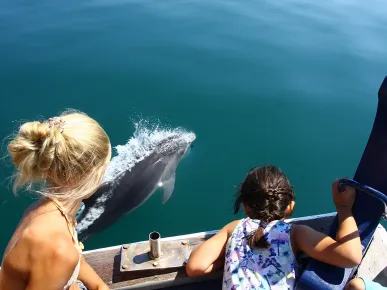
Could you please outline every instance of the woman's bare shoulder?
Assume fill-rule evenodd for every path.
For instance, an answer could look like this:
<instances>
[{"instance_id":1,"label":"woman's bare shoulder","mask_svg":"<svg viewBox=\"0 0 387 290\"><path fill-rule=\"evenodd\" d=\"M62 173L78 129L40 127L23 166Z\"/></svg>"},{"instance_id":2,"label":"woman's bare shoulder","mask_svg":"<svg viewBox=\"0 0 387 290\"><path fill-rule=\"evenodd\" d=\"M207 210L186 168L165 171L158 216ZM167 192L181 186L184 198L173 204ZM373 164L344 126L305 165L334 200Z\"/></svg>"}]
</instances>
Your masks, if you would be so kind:
<instances>
[{"instance_id":1,"label":"woman's bare shoulder","mask_svg":"<svg viewBox=\"0 0 387 290\"><path fill-rule=\"evenodd\" d=\"M71 236L65 234L58 231L42 231L42 229L37 227L27 227L20 235L17 240L5 256L3 262L3 267L2 271L6 271L9 276L17 277L17 276L24 280L25 277L31 276L32 272L48 272L52 269L52 265L60 264L65 273L67 268L69 272L73 271L77 264L79 259L79 254L72 242Z\"/></svg>"},{"instance_id":2,"label":"woman's bare shoulder","mask_svg":"<svg viewBox=\"0 0 387 290\"><path fill-rule=\"evenodd\" d=\"M78 262L79 254L74 245L72 238L68 232L64 232L59 230L45 231L41 228L32 228L27 229L23 234L25 243L30 250L30 255L31 259L36 260L40 260L44 261L46 259L53 261L57 260L63 263L68 263L76 265Z\"/></svg>"},{"instance_id":3,"label":"woman's bare shoulder","mask_svg":"<svg viewBox=\"0 0 387 290\"><path fill-rule=\"evenodd\" d=\"M80 255L73 245L71 237L60 232L46 232L46 236L41 235L40 230L37 234L33 229L29 228L23 232L21 237L7 258L7 276L14 278L8 282L10 284L17 280L23 280L25 284L34 289L42 289L45 284L59 285L59 289L68 282L80 260Z\"/></svg>"}]
</instances>

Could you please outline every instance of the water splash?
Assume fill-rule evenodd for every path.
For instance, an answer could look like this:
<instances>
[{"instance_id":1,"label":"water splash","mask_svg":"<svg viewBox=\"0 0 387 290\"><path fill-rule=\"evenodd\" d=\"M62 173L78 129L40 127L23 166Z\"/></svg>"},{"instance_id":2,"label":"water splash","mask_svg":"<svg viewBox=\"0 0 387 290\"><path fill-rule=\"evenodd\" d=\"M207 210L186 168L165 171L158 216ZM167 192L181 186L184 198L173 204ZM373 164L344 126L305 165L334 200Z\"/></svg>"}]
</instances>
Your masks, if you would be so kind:
<instances>
[{"instance_id":1,"label":"water splash","mask_svg":"<svg viewBox=\"0 0 387 290\"><path fill-rule=\"evenodd\" d=\"M120 175L129 170L130 171L133 166L148 156L156 150L159 152L164 152L174 146L178 146L183 143L187 144L191 143L196 139L196 135L192 132L189 132L182 128L170 128L164 127L158 124L150 124L149 121L141 120L138 122L134 122L135 132L125 145L119 145L114 148L116 150L117 154L111 161L107 167L102 183L111 182L117 179ZM163 143L164 140L167 140L171 138L175 139L173 142Z\"/></svg>"}]
</instances>

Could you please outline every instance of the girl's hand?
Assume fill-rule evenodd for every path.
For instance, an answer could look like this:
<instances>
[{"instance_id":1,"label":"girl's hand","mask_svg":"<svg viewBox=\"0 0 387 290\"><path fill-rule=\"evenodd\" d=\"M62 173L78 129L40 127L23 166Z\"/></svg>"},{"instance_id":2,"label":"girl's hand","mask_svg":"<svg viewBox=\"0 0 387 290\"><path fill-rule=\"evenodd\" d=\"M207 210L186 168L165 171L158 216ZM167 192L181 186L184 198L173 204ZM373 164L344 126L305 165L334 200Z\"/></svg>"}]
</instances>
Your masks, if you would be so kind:
<instances>
[{"instance_id":1,"label":"girl's hand","mask_svg":"<svg viewBox=\"0 0 387 290\"><path fill-rule=\"evenodd\" d=\"M339 179L337 179L333 182L332 187L332 192L333 200L335 204L338 211L344 209L346 209L351 210L355 200L356 194L356 192L354 188L347 186L343 192L340 192L339 189L338 185Z\"/></svg>"}]
</instances>

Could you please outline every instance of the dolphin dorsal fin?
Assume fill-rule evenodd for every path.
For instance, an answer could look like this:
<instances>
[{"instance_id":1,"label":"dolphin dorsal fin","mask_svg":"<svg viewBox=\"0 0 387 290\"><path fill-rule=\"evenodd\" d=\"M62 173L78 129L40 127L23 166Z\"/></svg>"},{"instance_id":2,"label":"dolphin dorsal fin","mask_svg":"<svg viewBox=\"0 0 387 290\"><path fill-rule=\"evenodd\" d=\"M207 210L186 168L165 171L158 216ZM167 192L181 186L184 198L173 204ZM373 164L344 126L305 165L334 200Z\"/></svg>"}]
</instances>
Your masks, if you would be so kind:
<instances>
[{"instance_id":1,"label":"dolphin dorsal fin","mask_svg":"<svg viewBox=\"0 0 387 290\"><path fill-rule=\"evenodd\" d=\"M174 189L175 183L175 173L172 173L169 178L162 183L163 193L164 191L163 199L162 203L164 204L168 201L172 194Z\"/></svg>"}]
</instances>

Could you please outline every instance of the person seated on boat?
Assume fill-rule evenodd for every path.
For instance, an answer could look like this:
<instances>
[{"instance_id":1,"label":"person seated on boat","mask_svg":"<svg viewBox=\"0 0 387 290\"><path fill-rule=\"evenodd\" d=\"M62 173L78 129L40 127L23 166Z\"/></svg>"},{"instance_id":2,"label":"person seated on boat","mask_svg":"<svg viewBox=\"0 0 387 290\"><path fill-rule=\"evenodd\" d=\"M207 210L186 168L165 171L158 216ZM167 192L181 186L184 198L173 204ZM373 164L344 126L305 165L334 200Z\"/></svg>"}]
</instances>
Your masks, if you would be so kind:
<instances>
[{"instance_id":1,"label":"person seated on boat","mask_svg":"<svg viewBox=\"0 0 387 290\"><path fill-rule=\"evenodd\" d=\"M101 182L107 165L111 157L111 144L108 136L98 122L83 113L74 111L66 111L59 117L51 118L44 122L28 122L21 125L18 132L8 145L8 151L17 170L14 185L14 190L25 188L40 194L41 198L27 208L10 241L4 253L0 273L0 290L17 290L34 289L38 290L81 289L110 289L84 259L82 255L83 246L78 241L75 229L76 223L75 217L83 199L90 197L97 189Z\"/></svg>"},{"instance_id":2,"label":"person seated on boat","mask_svg":"<svg viewBox=\"0 0 387 290\"><path fill-rule=\"evenodd\" d=\"M386 290L387 288L378 283L371 280L366 279L359 277L358 277L348 281L350 282L346 285L345 290Z\"/></svg>"},{"instance_id":3,"label":"person seated on boat","mask_svg":"<svg viewBox=\"0 0 387 290\"><path fill-rule=\"evenodd\" d=\"M292 214L295 204L295 194L292 186L287 178L281 170L274 166L263 166L251 170L248 174L238 190L233 212L237 213L242 205L247 217L230 223L221 229L218 233L198 247L192 252L186 266L187 276L198 276L210 273L224 266L223 283L223 289L294 289L300 270L296 257L302 252L317 260L341 267L354 267L360 263L362 256L361 245L357 226L351 211L355 196L355 190L347 188L341 194L338 189L338 180L334 181L332 187L333 199L338 212L339 228L335 239L304 225L289 224L283 220Z\"/></svg>"}]
</instances>

